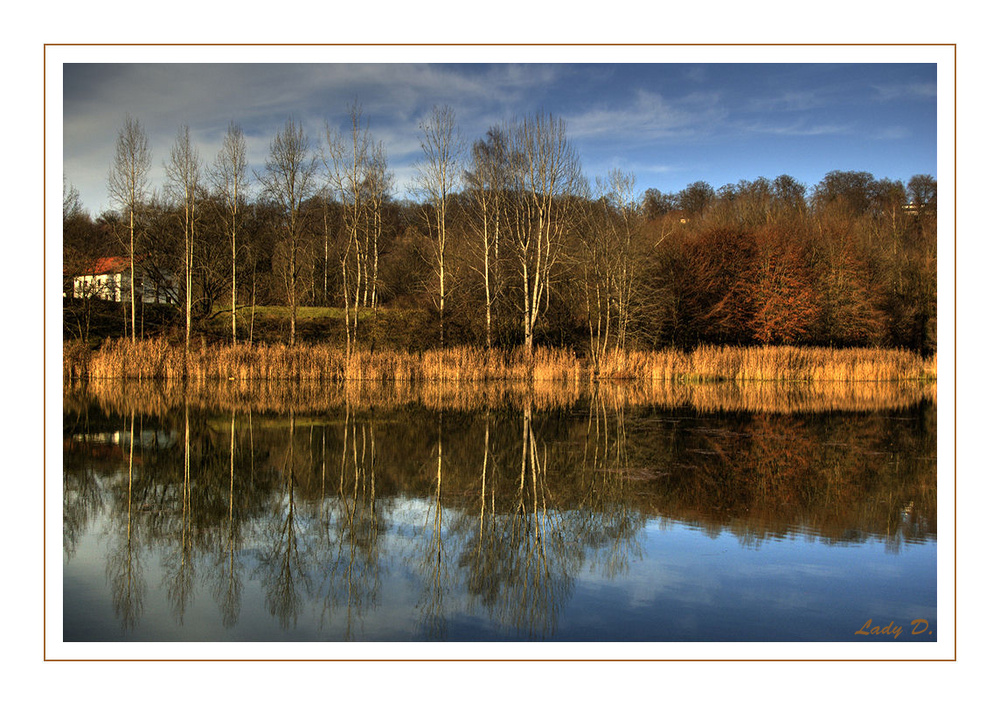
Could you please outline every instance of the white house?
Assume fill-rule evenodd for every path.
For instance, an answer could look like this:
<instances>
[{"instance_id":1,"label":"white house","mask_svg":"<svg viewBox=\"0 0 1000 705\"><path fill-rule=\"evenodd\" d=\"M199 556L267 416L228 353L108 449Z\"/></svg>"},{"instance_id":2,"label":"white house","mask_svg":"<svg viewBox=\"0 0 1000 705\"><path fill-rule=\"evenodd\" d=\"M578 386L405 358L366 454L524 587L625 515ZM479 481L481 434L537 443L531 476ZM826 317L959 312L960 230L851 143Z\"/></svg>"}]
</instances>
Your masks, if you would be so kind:
<instances>
[{"instance_id":1,"label":"white house","mask_svg":"<svg viewBox=\"0 0 1000 705\"><path fill-rule=\"evenodd\" d=\"M102 257L95 262L82 273L73 276L72 297L77 298L93 297L113 301L124 301L130 298L131 277L129 259L124 257ZM178 299L178 289L174 278L170 273L162 278L154 277L145 271L140 262L136 272L137 299L144 303L175 303Z\"/></svg>"}]
</instances>

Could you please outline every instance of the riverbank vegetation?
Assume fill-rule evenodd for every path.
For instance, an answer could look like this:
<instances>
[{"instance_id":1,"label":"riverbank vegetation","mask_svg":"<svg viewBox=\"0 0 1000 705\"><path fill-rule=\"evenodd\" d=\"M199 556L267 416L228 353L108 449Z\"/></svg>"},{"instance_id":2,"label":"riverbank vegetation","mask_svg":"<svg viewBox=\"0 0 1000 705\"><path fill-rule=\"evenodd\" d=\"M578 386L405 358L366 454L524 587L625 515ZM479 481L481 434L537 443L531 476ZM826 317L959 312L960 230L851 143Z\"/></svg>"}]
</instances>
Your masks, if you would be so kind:
<instances>
[{"instance_id":1,"label":"riverbank vegetation","mask_svg":"<svg viewBox=\"0 0 1000 705\"><path fill-rule=\"evenodd\" d=\"M719 186L696 181L677 193L635 192L635 178L617 169L592 181L584 176L562 119L542 113L498 123L469 144L462 136L451 110L438 109L418 128L425 158L412 200L398 199L383 146L369 134L361 107L354 105L344 127L311 137L293 119L274 137L264 170L251 180L241 130L233 123L215 161L206 167L181 128L172 156L183 155L183 170L168 168L170 188L162 195L148 189L150 156L138 122L128 117L120 137L132 136L139 152L126 159L134 185L113 210L91 219L71 185L64 201L64 331L67 377L290 379L572 379L591 378L703 380L921 379L934 376L936 346L936 181L929 175L915 175L906 183L861 172L833 171L811 189L787 175ZM81 279L101 257L129 264L117 285ZM141 280L167 303L147 303L124 285Z\"/></svg>"},{"instance_id":2,"label":"riverbank vegetation","mask_svg":"<svg viewBox=\"0 0 1000 705\"><path fill-rule=\"evenodd\" d=\"M739 347L699 346L689 352L673 349L658 351L612 351L593 364L568 349L541 347L529 354L523 347L511 350L460 347L419 351L356 351L350 355L334 344L258 344L225 344L197 346L188 351L161 338L133 342L124 338L108 340L96 352L79 343L68 342L64 348L64 374L65 378L177 379L361 381L580 381L593 379L638 380L652 382L773 381L847 381L872 382L936 379L936 357L924 357L912 351L858 348L839 349L784 346Z\"/></svg>"}]
</instances>

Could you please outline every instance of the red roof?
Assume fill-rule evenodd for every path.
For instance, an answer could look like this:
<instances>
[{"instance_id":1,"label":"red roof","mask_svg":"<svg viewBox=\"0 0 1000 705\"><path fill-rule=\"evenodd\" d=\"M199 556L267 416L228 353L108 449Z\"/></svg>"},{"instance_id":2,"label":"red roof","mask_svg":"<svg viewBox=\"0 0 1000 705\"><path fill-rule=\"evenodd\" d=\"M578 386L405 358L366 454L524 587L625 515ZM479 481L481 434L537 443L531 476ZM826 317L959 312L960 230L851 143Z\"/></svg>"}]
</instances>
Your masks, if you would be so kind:
<instances>
[{"instance_id":1,"label":"red roof","mask_svg":"<svg viewBox=\"0 0 1000 705\"><path fill-rule=\"evenodd\" d=\"M104 257L99 259L94 263L92 274L97 275L119 273L129 270L129 259L124 257Z\"/></svg>"},{"instance_id":2,"label":"red roof","mask_svg":"<svg viewBox=\"0 0 1000 705\"><path fill-rule=\"evenodd\" d=\"M99 258L84 266L76 268L72 268L64 264L64 275L84 276L89 275L100 275L124 273L130 271L129 258L126 256L108 256ZM148 255L144 254L136 256L137 265L147 259Z\"/></svg>"},{"instance_id":3,"label":"red roof","mask_svg":"<svg viewBox=\"0 0 1000 705\"><path fill-rule=\"evenodd\" d=\"M114 274L129 271L129 259L125 257L110 256L100 258L88 265L73 271L68 267L64 266L64 274L73 274L77 276Z\"/></svg>"}]
</instances>

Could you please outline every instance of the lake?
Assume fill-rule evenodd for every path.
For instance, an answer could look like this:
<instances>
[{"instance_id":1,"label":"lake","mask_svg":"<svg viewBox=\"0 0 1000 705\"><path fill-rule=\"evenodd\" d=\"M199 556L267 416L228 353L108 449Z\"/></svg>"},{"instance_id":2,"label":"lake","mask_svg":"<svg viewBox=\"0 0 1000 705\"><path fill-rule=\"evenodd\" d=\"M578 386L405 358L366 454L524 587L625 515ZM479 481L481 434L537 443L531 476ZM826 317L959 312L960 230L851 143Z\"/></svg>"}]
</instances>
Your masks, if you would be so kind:
<instances>
[{"instance_id":1,"label":"lake","mask_svg":"<svg viewBox=\"0 0 1000 705\"><path fill-rule=\"evenodd\" d=\"M64 388L63 467L63 620L65 641L572 641L576 642L935 641L937 628L937 405L934 385L531 385L334 385L225 383L181 385L98 380Z\"/></svg>"}]
</instances>

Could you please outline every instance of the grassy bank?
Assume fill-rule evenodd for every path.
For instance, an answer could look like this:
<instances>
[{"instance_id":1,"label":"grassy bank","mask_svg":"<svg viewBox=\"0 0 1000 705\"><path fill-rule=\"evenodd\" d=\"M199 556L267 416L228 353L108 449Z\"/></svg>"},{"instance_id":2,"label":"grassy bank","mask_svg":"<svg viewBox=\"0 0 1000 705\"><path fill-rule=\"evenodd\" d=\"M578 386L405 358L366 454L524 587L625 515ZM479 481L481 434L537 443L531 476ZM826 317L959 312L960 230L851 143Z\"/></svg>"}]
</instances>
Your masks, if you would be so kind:
<instances>
[{"instance_id":1,"label":"grassy bank","mask_svg":"<svg viewBox=\"0 0 1000 705\"><path fill-rule=\"evenodd\" d=\"M490 350L469 347L413 352L388 350L376 352L360 351L348 357L341 348L328 344L289 346L281 344L245 345L195 345L186 361L183 347L160 339L138 341L108 340L95 352L80 344L64 344L64 378L69 379L167 379L277 380L386 381L449 380L474 382L531 380L564 381L596 379L639 380L663 382L754 381L870 381L931 380L936 378L936 357L924 358L910 351L862 348L838 349L779 346L746 348L701 346L688 353L680 350L619 352L608 354L594 366L568 349L540 348L530 357L522 350Z\"/></svg>"}]
</instances>

